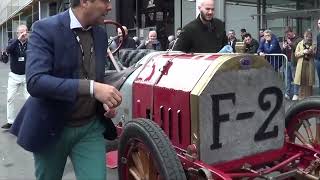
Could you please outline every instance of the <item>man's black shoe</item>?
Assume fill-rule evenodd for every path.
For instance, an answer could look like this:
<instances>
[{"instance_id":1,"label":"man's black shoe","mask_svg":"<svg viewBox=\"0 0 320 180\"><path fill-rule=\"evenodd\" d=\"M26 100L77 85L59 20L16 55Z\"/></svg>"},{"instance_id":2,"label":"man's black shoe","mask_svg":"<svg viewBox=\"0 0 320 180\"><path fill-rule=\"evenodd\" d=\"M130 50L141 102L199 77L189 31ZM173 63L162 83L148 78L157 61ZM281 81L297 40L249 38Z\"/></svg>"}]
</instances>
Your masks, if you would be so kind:
<instances>
[{"instance_id":1,"label":"man's black shoe","mask_svg":"<svg viewBox=\"0 0 320 180\"><path fill-rule=\"evenodd\" d=\"M8 123L4 124L1 128L3 129L7 129L7 130L11 128L12 124Z\"/></svg>"}]
</instances>

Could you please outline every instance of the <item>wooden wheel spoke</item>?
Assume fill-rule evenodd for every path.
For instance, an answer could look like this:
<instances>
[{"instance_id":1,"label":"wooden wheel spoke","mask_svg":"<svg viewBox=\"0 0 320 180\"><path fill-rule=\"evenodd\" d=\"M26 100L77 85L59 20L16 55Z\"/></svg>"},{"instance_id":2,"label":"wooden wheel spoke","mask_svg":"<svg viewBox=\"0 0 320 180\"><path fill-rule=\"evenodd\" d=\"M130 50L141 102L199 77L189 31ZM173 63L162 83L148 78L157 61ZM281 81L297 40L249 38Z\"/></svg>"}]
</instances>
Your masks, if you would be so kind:
<instances>
[{"instance_id":1,"label":"wooden wheel spoke","mask_svg":"<svg viewBox=\"0 0 320 180\"><path fill-rule=\"evenodd\" d=\"M177 153L163 131L153 120L138 118L130 121L126 124L119 140L119 157L124 157L118 160L119 163L118 172L119 179L128 180L166 180L177 179L182 180L186 179L186 175L181 163L179 162Z\"/></svg>"},{"instance_id":2,"label":"wooden wheel spoke","mask_svg":"<svg viewBox=\"0 0 320 180\"><path fill-rule=\"evenodd\" d=\"M150 180L155 179L159 179L160 177L159 178L158 173L153 163L150 167L149 165L149 178Z\"/></svg>"},{"instance_id":3,"label":"wooden wheel spoke","mask_svg":"<svg viewBox=\"0 0 320 180\"><path fill-rule=\"evenodd\" d=\"M130 166L129 171L132 177L136 180L141 180L141 176L138 171L136 167L131 167Z\"/></svg>"},{"instance_id":4,"label":"wooden wheel spoke","mask_svg":"<svg viewBox=\"0 0 320 180\"><path fill-rule=\"evenodd\" d=\"M319 176L320 174L320 168L319 167L314 171L314 175Z\"/></svg>"},{"instance_id":5,"label":"wooden wheel spoke","mask_svg":"<svg viewBox=\"0 0 320 180\"><path fill-rule=\"evenodd\" d=\"M140 177L143 177L145 175L143 167L143 165L140 158L139 157L139 152L135 152L133 153L132 154L132 159L136 168L140 175Z\"/></svg>"},{"instance_id":6,"label":"wooden wheel spoke","mask_svg":"<svg viewBox=\"0 0 320 180\"><path fill-rule=\"evenodd\" d=\"M299 139L301 143L309 147L313 148L313 146L309 144L305 138L304 138L302 134L297 131L294 131L294 135Z\"/></svg>"},{"instance_id":7,"label":"wooden wheel spoke","mask_svg":"<svg viewBox=\"0 0 320 180\"><path fill-rule=\"evenodd\" d=\"M306 131L308 138L309 143L312 144L315 142L313 136L311 128L311 125L309 121L307 120L303 120L302 123Z\"/></svg>"},{"instance_id":8,"label":"wooden wheel spoke","mask_svg":"<svg viewBox=\"0 0 320 180\"><path fill-rule=\"evenodd\" d=\"M157 168L154 165L152 157L150 156L150 152L145 149L141 144L136 144L134 148L134 151L131 151L131 164L129 168L129 173L132 177L133 179L138 180L136 179L143 180L149 180L158 179L159 175Z\"/></svg>"},{"instance_id":9,"label":"wooden wheel spoke","mask_svg":"<svg viewBox=\"0 0 320 180\"><path fill-rule=\"evenodd\" d=\"M144 177L145 179L149 179L149 167L153 165L152 164L150 161L149 156L145 151L139 151L139 157L142 163L142 165L144 172Z\"/></svg>"}]
</instances>

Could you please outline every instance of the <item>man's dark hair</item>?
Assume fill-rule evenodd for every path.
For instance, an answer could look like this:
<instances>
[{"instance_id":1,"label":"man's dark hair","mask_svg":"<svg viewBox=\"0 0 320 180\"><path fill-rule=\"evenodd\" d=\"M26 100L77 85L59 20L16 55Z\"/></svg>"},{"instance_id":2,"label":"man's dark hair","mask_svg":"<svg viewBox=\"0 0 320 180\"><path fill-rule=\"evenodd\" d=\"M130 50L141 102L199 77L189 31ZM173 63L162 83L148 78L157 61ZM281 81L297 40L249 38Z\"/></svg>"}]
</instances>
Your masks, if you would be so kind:
<instances>
[{"instance_id":1,"label":"man's dark hair","mask_svg":"<svg viewBox=\"0 0 320 180\"><path fill-rule=\"evenodd\" d=\"M71 8L74 8L80 5L80 0L69 0L70 4L69 2ZM87 0L93 2L96 0ZM109 2L111 1L109 0L105 0Z\"/></svg>"},{"instance_id":2,"label":"man's dark hair","mask_svg":"<svg viewBox=\"0 0 320 180\"><path fill-rule=\"evenodd\" d=\"M246 29L242 28L240 31L243 33L247 32L246 31Z\"/></svg>"},{"instance_id":3,"label":"man's dark hair","mask_svg":"<svg viewBox=\"0 0 320 180\"><path fill-rule=\"evenodd\" d=\"M243 35L245 39L247 37L253 38L252 37L250 33L246 33Z\"/></svg>"},{"instance_id":4,"label":"man's dark hair","mask_svg":"<svg viewBox=\"0 0 320 180\"><path fill-rule=\"evenodd\" d=\"M288 26L286 26L284 32L286 33L293 32L293 31L292 27Z\"/></svg>"}]
</instances>

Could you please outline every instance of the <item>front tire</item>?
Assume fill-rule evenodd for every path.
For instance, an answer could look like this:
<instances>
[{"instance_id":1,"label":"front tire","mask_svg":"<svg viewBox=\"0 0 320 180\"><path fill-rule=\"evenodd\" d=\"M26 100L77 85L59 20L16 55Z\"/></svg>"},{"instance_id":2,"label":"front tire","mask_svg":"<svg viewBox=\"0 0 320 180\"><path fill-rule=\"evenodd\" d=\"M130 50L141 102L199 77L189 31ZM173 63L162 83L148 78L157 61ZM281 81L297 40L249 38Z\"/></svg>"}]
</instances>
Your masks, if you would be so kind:
<instances>
[{"instance_id":1,"label":"front tire","mask_svg":"<svg viewBox=\"0 0 320 180\"><path fill-rule=\"evenodd\" d=\"M150 120L141 118L128 122L125 126L119 141L118 172L120 180L145 179L155 180L159 179L164 180L186 180L185 174L179 159L177 156L175 151L168 138L163 131L157 124Z\"/></svg>"}]
</instances>

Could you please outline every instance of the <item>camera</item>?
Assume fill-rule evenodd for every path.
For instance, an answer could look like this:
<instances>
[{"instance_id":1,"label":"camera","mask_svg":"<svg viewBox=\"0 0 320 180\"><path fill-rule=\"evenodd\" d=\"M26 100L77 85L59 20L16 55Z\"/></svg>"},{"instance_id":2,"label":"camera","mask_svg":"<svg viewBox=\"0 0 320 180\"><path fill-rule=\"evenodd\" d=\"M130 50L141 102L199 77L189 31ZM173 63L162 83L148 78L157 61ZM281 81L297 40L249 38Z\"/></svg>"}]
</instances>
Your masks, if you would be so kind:
<instances>
[{"instance_id":1,"label":"camera","mask_svg":"<svg viewBox=\"0 0 320 180\"><path fill-rule=\"evenodd\" d=\"M7 63L9 60L8 54L5 52L1 52L0 57L0 61L4 63Z\"/></svg>"}]
</instances>

